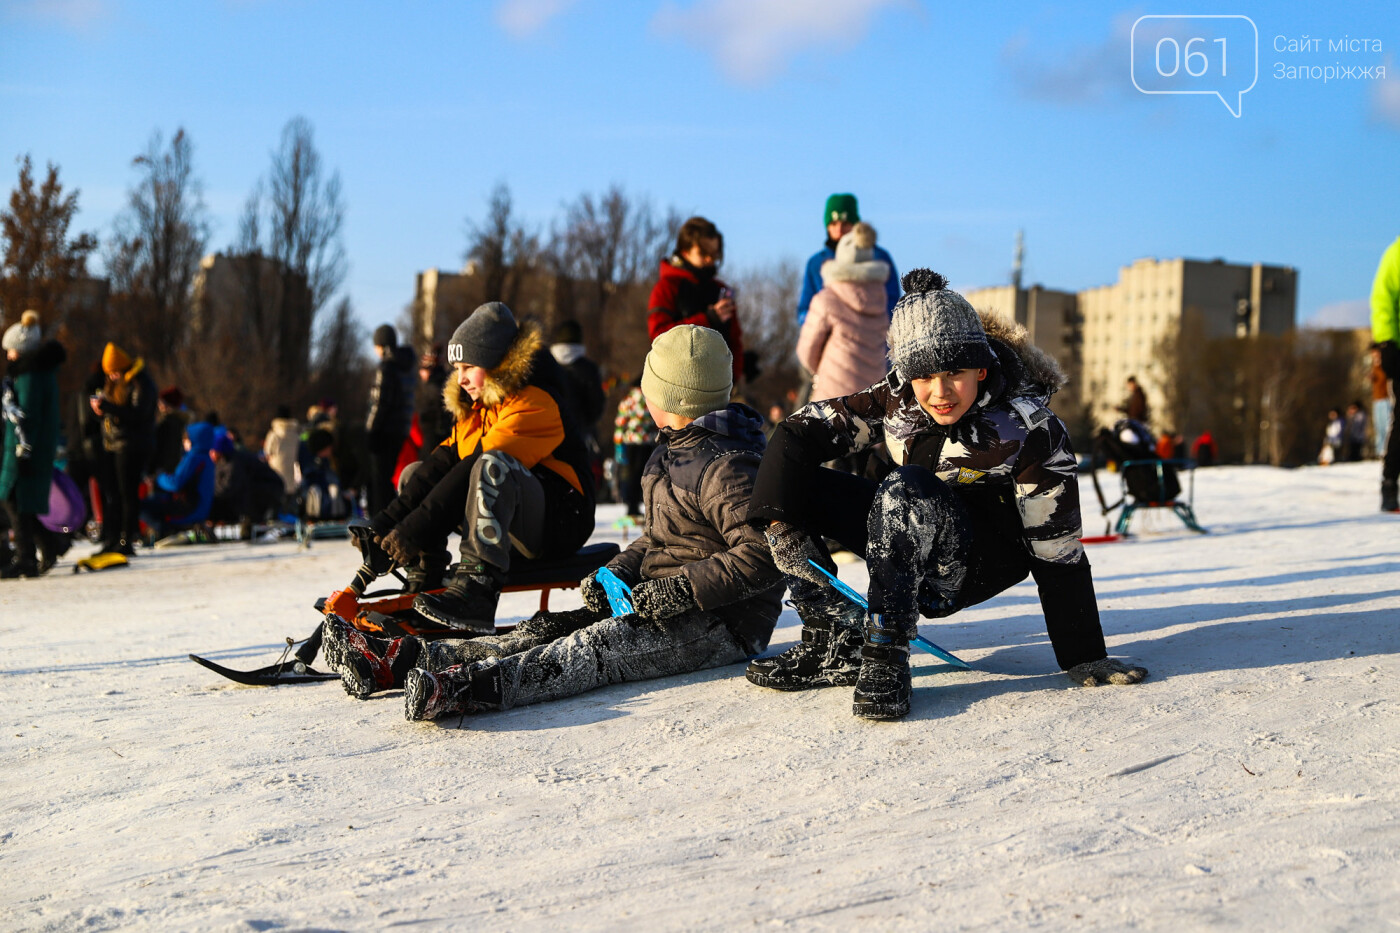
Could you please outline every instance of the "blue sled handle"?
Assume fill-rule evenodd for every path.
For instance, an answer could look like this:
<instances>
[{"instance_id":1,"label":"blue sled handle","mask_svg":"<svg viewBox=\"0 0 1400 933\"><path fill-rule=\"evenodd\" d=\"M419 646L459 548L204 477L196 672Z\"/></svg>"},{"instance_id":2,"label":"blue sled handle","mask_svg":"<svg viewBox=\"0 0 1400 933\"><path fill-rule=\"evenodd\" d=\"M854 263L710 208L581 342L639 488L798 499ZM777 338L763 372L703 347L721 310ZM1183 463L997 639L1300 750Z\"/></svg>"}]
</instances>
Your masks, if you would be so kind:
<instances>
[{"instance_id":1,"label":"blue sled handle","mask_svg":"<svg viewBox=\"0 0 1400 933\"><path fill-rule=\"evenodd\" d=\"M595 573L595 579L603 586L611 607L614 617L633 613L634 609L631 599L631 590L624 582L604 566Z\"/></svg>"},{"instance_id":2,"label":"blue sled handle","mask_svg":"<svg viewBox=\"0 0 1400 933\"><path fill-rule=\"evenodd\" d=\"M966 670L972 670L971 666L944 649L920 635L915 634L912 641L925 651L955 667ZM868 610L868 601L847 584L814 561L809 560L810 564L823 574L835 589L860 606Z\"/></svg>"}]
</instances>

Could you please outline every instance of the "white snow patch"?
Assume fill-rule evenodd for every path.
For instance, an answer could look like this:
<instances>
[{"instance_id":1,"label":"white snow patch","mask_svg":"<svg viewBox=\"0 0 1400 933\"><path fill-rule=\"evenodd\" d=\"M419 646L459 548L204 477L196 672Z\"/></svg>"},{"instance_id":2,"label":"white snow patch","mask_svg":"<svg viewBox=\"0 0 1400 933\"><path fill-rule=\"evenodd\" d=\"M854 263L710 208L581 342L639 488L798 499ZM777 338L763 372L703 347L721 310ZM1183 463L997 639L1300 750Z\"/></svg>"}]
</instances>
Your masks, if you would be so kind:
<instances>
[{"instance_id":1,"label":"white snow patch","mask_svg":"<svg viewBox=\"0 0 1400 933\"><path fill-rule=\"evenodd\" d=\"M916 653L914 711L901 723L868 723L851 718L849 688L786 694L750 687L738 666L657 682L618 686L557 703L435 724L406 724L398 691L358 703L333 684L272 689L237 687L185 659L193 651L242 668L275 660L285 636L305 637L317 622L311 602L350 580L358 558L344 543L215 546L139 555L128 570L72 577L69 559L45 579L0 582L0 748L5 790L0 807L0 929L215 929L307 928L729 929L781 923L798 929L1378 929L1400 917L1400 702L1400 516L1378 514L1378 466L1366 463L1309 469L1216 468L1197 475L1197 512L1212 534L1193 535L1169 514L1141 513L1130 542L1089 547L1110 653L1151 669L1143 686L1078 688L1056 670L1031 582L923 630L976 668L960 673ZM534 593L503 599L506 616L533 612ZM1098 532L1093 488L1084 483L1086 533ZM798 636L790 610L773 642L781 650ZM842 576L864 587L864 564L842 566ZM598 525L607 530L619 508L604 507ZM557 607L578 605L573 593L554 596Z\"/></svg>"}]
</instances>

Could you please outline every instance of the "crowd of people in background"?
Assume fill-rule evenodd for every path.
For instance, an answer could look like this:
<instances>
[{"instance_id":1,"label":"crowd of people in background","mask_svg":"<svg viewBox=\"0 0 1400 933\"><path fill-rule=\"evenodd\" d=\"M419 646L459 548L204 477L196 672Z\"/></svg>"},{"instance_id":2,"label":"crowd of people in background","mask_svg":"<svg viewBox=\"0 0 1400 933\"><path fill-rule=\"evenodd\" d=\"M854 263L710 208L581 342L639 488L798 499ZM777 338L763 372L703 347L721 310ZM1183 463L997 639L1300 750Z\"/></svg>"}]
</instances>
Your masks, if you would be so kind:
<instances>
[{"instance_id":1,"label":"crowd of people in background","mask_svg":"<svg viewBox=\"0 0 1400 933\"><path fill-rule=\"evenodd\" d=\"M177 385L159 389L142 359L111 343L93 363L74 412L75 437L63 439L57 372L70 362L61 343L46 337L37 313L28 311L4 333L4 454L0 469L4 529L0 529L0 577L33 577L53 567L78 529L43 521L58 500L56 471L100 536L99 553L132 556L138 546L177 530L212 524L233 525L246 540L266 521L333 521L381 512L397 494L407 466L424 460L452 434L453 420L444 393L454 385L442 345L427 346L417 358L389 323L375 328L371 344L378 359L363 429L345 430L333 399L321 399L299 421L288 405L279 406L260 442L250 447L210 409L198 414ZM850 193L829 196L822 211L825 241L806 263L795 313L800 331L794 351L805 379L783 399L747 399L743 388L756 354L746 351L735 290L718 275L724 259L724 236L712 221L696 215L680 225L673 251L661 260L645 323L652 342L680 325L702 326L718 333L729 350L735 398L753 403L766 433L809 400L848 396L882 379L887 369L890 320L901 290L898 269ZM548 352L561 368L565 413L582 431L592 485L625 505L625 522L642 518L642 475L658 443L658 428L647 407L638 376L627 385L615 410L606 410L610 380L588 354L588 337L577 320L563 320L549 336ZM1381 506L1393 508L1400 453L1396 451L1392 387L1400 294L1399 240L1385 253L1374 284L1371 398L1336 407L1327 414L1319 463L1385 458ZM1219 455L1209 431L1190 439L1167 427L1152 442L1157 456L1207 466ZM879 481L884 469L879 446L836 460L831 467ZM1151 421L1147 395L1136 377L1129 377L1120 413L1146 430ZM611 455L599 442L612 425Z\"/></svg>"}]
</instances>

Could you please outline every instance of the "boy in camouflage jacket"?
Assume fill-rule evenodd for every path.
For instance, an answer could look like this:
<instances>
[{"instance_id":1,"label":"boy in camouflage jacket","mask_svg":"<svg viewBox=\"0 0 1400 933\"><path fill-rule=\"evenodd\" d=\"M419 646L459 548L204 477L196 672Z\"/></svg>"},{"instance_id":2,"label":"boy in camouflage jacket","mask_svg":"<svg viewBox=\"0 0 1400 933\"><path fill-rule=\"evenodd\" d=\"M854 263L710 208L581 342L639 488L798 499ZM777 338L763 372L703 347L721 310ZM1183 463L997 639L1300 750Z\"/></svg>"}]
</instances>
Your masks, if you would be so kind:
<instances>
[{"instance_id":1,"label":"boy in camouflage jacket","mask_svg":"<svg viewBox=\"0 0 1400 933\"><path fill-rule=\"evenodd\" d=\"M757 685L787 690L855 684L854 713L867 719L892 719L907 714L912 694L907 652L920 616L943 617L1001 592L1030 575L1035 578L1055 658L1075 681L1085 684L1139 682L1148 672L1107 658L1088 561L1082 550L1076 463L1065 426L1045 405L1065 379L1055 362L1027 342L1025 332L990 315L980 317L938 274L922 268L906 274L889 335L892 370L885 379L853 395L807 405L777 427L760 470L749 519L765 529L777 566L786 576L803 625L803 642L781 655L752 662L746 676ZM870 575L868 616L830 588L809 560L835 571L822 540L829 537L867 559ZM881 484L823 468L819 464L873 447L884 441L896 466Z\"/></svg>"}]
</instances>

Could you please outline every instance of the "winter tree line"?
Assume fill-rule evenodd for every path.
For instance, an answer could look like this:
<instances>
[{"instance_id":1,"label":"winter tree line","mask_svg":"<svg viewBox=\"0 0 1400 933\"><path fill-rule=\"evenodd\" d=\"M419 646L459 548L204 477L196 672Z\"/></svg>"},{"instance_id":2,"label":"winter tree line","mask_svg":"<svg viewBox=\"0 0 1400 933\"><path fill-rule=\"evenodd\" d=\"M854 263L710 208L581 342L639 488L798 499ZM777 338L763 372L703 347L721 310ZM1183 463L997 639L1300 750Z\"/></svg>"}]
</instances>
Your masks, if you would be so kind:
<instances>
[{"instance_id":1,"label":"winter tree line","mask_svg":"<svg viewBox=\"0 0 1400 933\"><path fill-rule=\"evenodd\" d=\"M29 155L18 158L18 180L0 217L0 328L11 325L29 307L39 312L46 332L59 336L71 355L60 380L65 399L72 399L108 340L143 358L159 386L177 384L200 411L213 410L250 440L260 436L281 403L300 411L324 397L337 400L344 423L361 420L373 369L368 332L341 291L348 267L342 232L347 207L341 180L316 147L311 122L298 116L287 123L264 173L249 194L231 242L215 243L190 136L182 128L168 138L158 130L130 163L133 175L124 206L105 235L73 230L80 190L65 188L57 164L37 173ZM547 329L569 317L581 321L590 354L621 386L638 371L647 347L646 302L659 260L669 252L683 217L675 207L662 211L615 185L598 194L582 193L543 229L530 226L514 210L510 189L500 183L488 195L484 216L466 221L463 263L471 270L462 302L440 312L461 316L481 301L498 300L541 319ZM762 374L748 387L756 400L780 400L799 378L792 354L799 269L790 259L730 275L743 297L745 325ZM201 259L217 250L236 272L240 301L201 301L196 288ZM411 301L396 323L404 340L415 333ZM437 334L451 333L455 320L439 326ZM105 279L93 279L99 259Z\"/></svg>"},{"instance_id":2,"label":"winter tree line","mask_svg":"<svg viewBox=\"0 0 1400 933\"><path fill-rule=\"evenodd\" d=\"M343 423L361 421L372 371L368 334L342 290L348 266L342 232L347 207L340 178L316 148L311 122L298 116L287 123L260 179L248 196L231 243L214 244L191 139L182 128L168 139L158 130L132 162L126 204L104 236L72 230L80 191L65 189L56 164L37 175L29 155L18 158L18 180L0 217L0 330L31 308L39 311L46 332L58 335L71 355L60 377L65 399L72 399L109 340L145 360L159 386L177 384L201 411L213 410L250 440L258 438L282 403L299 412L323 397L337 400ZM464 276L454 302L438 304L435 334L448 335L461 317L482 301L499 300L550 328L569 317L580 321L590 355L612 379L614 401L638 372L649 343L646 327L647 298L661 258L668 254L684 215L614 185L599 193L581 193L544 226L531 225L516 212L509 187L497 183L486 199L484 215L465 221ZM1325 410L1366 393L1365 371L1349 332L1297 332L1282 337L1210 338L1188 318L1178 334L1159 345L1160 378L1168 408L1154 419L1156 430L1214 434L1225 461L1284 464L1311 461ZM793 259L746 265L732 257L723 275L736 289L746 346L755 351L744 397L760 409L787 401L802 378L794 353L800 268ZM195 288L202 258L216 250L229 260L242 298L235 302L200 301ZM419 336L424 309L409 301L396 323L403 339ZM1084 451L1093 426L1082 412L1061 412ZM92 279L89 264L100 258L106 279Z\"/></svg>"}]
</instances>

